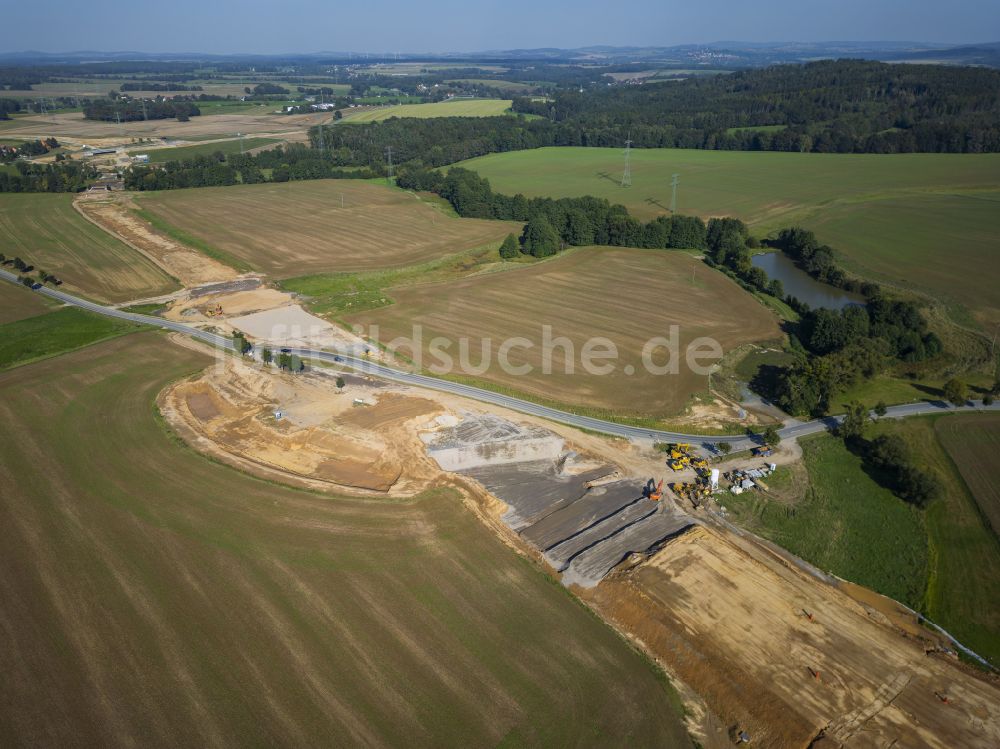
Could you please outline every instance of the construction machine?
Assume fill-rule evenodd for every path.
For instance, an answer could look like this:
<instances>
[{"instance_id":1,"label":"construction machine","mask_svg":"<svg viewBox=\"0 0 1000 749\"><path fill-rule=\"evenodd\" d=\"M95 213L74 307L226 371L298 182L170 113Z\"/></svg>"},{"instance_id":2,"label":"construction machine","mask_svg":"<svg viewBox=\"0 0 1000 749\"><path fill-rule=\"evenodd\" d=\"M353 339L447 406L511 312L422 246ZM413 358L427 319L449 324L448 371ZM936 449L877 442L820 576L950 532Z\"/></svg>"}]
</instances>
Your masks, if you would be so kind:
<instances>
[{"instance_id":1,"label":"construction machine","mask_svg":"<svg viewBox=\"0 0 1000 749\"><path fill-rule=\"evenodd\" d=\"M663 480L661 479L658 484L654 485L654 479L650 477L643 491L644 496L654 501L659 501L662 497L662 492Z\"/></svg>"}]
</instances>

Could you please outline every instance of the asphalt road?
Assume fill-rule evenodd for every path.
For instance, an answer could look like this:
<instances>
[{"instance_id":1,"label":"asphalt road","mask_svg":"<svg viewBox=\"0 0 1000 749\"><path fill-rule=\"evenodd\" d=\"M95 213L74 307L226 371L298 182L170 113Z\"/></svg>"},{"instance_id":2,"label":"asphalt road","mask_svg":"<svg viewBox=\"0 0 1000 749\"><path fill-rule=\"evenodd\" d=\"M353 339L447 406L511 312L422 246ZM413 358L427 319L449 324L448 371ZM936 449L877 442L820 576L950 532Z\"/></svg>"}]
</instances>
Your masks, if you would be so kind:
<instances>
[{"instance_id":1,"label":"asphalt road","mask_svg":"<svg viewBox=\"0 0 1000 749\"><path fill-rule=\"evenodd\" d=\"M303 359L335 364L381 379L454 394L568 425L614 436L632 439L699 443L711 451L713 445L720 442L730 443L734 451L752 447L757 443L745 436L711 436L647 429L574 414L476 387L428 376L401 371L344 353L297 348L290 351ZM201 330L189 325L160 318L127 312L91 302L56 289L43 286L34 292L100 314L185 334L216 347L232 350L234 346L229 338ZM985 407L979 400L962 407L956 407L943 401L927 401L888 407L886 418L897 418L946 412L981 410L1000 410L1000 402ZM827 430L839 423L842 417L829 417L805 422L798 422L778 430L782 438L795 438ZM18 284L17 276L0 268L0 278Z\"/></svg>"}]
</instances>

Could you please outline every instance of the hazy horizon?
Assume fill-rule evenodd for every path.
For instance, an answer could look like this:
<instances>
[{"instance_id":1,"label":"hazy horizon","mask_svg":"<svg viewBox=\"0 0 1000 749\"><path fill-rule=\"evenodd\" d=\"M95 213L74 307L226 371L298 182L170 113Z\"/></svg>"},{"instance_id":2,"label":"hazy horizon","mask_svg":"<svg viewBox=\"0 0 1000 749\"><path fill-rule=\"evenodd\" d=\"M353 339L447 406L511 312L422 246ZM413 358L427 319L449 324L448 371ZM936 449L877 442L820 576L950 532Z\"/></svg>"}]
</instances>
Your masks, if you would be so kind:
<instances>
[{"instance_id":1,"label":"hazy horizon","mask_svg":"<svg viewBox=\"0 0 1000 749\"><path fill-rule=\"evenodd\" d=\"M280 54L337 52L379 54L457 54L496 50L606 46L663 47L684 44L709 44L716 40L738 40L745 43L911 42L950 45L984 43L984 29L1000 29L1000 4L986 0L956 0L946 13L925 0L848 0L833 7L803 9L800 2L777 0L751 4L706 0L700 4L639 0L608 10L606 4L557 0L544 4L515 0L471 5L453 0L434 0L420 5L384 0L335 9L317 0L289 0L281 5L248 9L246 5L226 0L213 4L181 0L162 8L113 0L95 0L84 15L68 0L53 0L42 20L36 8L21 4L8 9L0 33L0 52L68 53L73 51L136 52L147 54Z\"/></svg>"}]
</instances>

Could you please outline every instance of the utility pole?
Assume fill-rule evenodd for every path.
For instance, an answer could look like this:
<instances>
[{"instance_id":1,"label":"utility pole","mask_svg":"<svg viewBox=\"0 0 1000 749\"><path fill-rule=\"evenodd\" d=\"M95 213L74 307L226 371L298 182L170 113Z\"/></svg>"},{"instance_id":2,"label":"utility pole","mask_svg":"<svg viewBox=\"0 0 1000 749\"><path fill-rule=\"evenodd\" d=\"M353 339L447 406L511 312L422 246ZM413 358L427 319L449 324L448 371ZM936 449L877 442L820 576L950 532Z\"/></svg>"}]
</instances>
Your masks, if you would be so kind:
<instances>
[{"instance_id":1,"label":"utility pole","mask_svg":"<svg viewBox=\"0 0 1000 749\"><path fill-rule=\"evenodd\" d=\"M672 190L671 207L670 205L671 214L676 214L676 205L677 189L679 182L679 174L673 174L671 184Z\"/></svg>"},{"instance_id":2,"label":"utility pole","mask_svg":"<svg viewBox=\"0 0 1000 749\"><path fill-rule=\"evenodd\" d=\"M625 141L624 164L624 169L621 184L622 187L631 186L630 155L630 149L632 142L629 131L628 139Z\"/></svg>"}]
</instances>

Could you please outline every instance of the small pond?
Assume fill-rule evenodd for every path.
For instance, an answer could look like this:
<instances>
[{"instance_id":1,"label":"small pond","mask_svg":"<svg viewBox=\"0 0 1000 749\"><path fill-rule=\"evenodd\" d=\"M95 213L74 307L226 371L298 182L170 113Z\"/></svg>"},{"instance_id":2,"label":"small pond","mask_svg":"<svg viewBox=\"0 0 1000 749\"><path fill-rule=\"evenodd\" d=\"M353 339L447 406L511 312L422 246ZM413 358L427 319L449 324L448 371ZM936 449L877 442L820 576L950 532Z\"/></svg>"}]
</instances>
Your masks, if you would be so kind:
<instances>
[{"instance_id":1,"label":"small pond","mask_svg":"<svg viewBox=\"0 0 1000 749\"><path fill-rule=\"evenodd\" d=\"M806 303L812 308L841 309L848 306L866 304L863 296L845 291L818 281L796 266L794 262L782 252L776 251L752 256L752 265L761 268L766 272L769 279L779 279L783 284L785 296L791 295Z\"/></svg>"}]
</instances>

